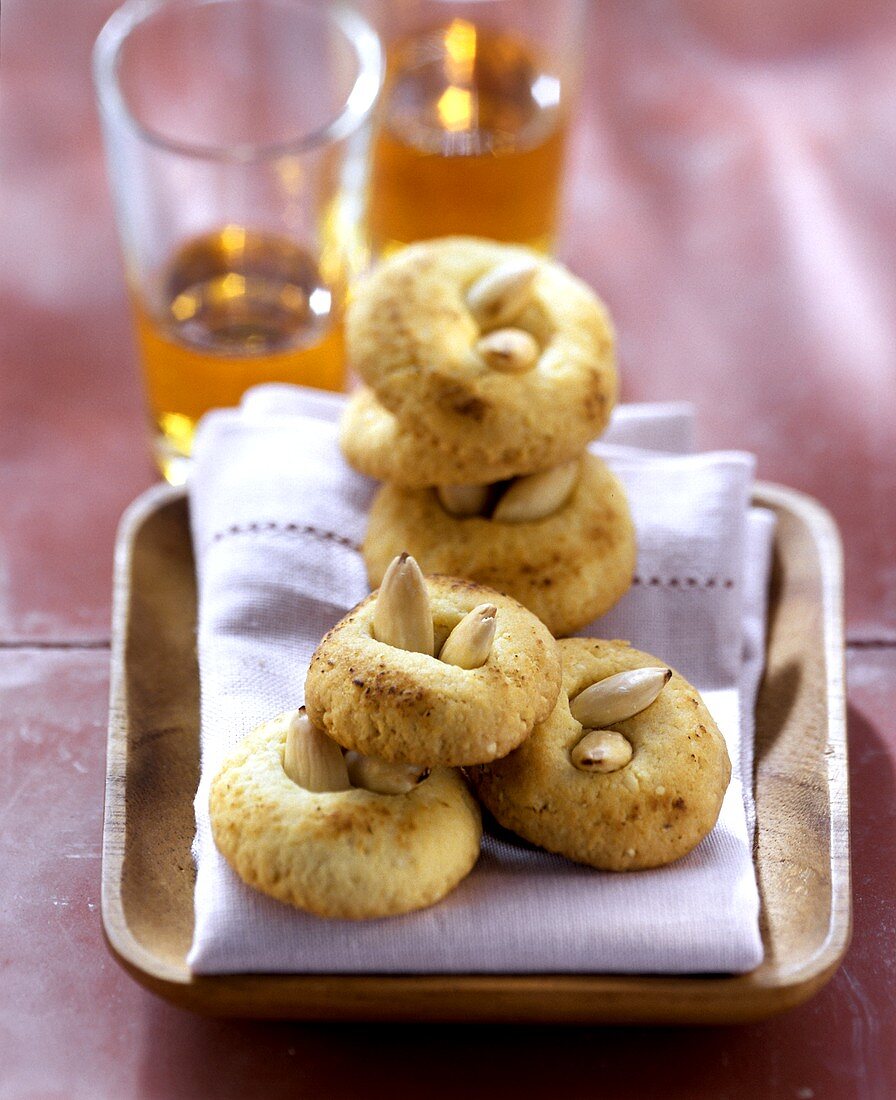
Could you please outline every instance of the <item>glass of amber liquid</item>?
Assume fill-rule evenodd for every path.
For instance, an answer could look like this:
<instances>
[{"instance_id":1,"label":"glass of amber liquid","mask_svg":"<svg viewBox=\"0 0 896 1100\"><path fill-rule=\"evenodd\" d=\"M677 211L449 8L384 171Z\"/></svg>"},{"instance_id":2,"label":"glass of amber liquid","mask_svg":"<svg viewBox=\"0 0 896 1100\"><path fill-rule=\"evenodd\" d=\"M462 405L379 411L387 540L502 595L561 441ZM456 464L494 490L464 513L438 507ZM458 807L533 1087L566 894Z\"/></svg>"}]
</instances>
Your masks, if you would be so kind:
<instances>
[{"instance_id":1,"label":"glass of amber liquid","mask_svg":"<svg viewBox=\"0 0 896 1100\"><path fill-rule=\"evenodd\" d=\"M159 467L170 482L184 481L196 422L210 408L237 404L246 388L264 381L290 382L337 390L345 382L341 322L347 288L369 256L363 220L371 113L382 83L383 63L378 36L361 17L340 5L304 0L130 0L107 22L95 46L94 69L108 161Z\"/></svg>"},{"instance_id":2,"label":"glass of amber liquid","mask_svg":"<svg viewBox=\"0 0 896 1100\"><path fill-rule=\"evenodd\" d=\"M384 254L412 241L449 234L473 234L550 250L556 234L566 136L581 74L586 0L373 0L369 8L386 45L387 69L374 140L369 215L370 240L376 254Z\"/></svg>"}]
</instances>

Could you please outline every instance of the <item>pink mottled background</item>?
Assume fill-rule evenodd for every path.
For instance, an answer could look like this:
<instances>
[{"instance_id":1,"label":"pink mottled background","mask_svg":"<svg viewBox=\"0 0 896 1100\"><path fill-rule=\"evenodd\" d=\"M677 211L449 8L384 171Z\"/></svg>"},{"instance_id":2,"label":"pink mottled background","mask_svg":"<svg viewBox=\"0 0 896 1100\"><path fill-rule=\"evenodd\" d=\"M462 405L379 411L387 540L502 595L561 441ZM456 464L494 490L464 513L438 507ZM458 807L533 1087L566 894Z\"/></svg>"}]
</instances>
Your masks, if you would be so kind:
<instances>
[{"instance_id":1,"label":"pink mottled background","mask_svg":"<svg viewBox=\"0 0 896 1100\"><path fill-rule=\"evenodd\" d=\"M113 0L3 0L0 25L0 733L0 1098L362 1096L388 1083L391 1096L479 1094L885 1099L896 1094L896 920L896 726L896 118L896 3L881 0L594 0L586 36L587 77L570 159L562 256L606 297L617 321L625 395L631 399L691 398L699 408L701 445L754 450L762 477L800 488L821 500L840 522L846 557L855 920L854 943L838 975L815 1000L779 1019L739 1029L605 1031L341 1028L197 1020L155 999L124 976L104 950L98 912L112 549L115 526L125 504L156 478L145 445L143 412L89 74L89 50Z\"/></svg>"}]
</instances>

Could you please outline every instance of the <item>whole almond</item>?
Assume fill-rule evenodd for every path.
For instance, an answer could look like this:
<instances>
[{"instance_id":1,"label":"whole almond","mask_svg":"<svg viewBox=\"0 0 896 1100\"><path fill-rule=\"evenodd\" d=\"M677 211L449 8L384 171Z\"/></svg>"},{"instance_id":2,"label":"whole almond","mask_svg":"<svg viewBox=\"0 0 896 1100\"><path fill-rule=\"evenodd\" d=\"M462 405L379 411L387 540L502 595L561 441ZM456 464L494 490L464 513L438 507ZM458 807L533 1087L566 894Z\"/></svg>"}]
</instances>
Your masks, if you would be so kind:
<instances>
[{"instance_id":1,"label":"whole almond","mask_svg":"<svg viewBox=\"0 0 896 1100\"><path fill-rule=\"evenodd\" d=\"M539 347L535 339L530 333L518 328L499 328L480 338L474 347L490 368L507 374L520 374L528 372L535 366L539 355Z\"/></svg>"},{"instance_id":2,"label":"whole almond","mask_svg":"<svg viewBox=\"0 0 896 1100\"><path fill-rule=\"evenodd\" d=\"M468 613L454 628L446 640L439 654L439 659L446 663L468 670L478 668L485 664L491 651L496 631L496 622L497 608L491 604L481 604Z\"/></svg>"},{"instance_id":3,"label":"whole almond","mask_svg":"<svg viewBox=\"0 0 896 1100\"><path fill-rule=\"evenodd\" d=\"M354 787L385 795L394 795L407 793L419 784L428 774L428 769L422 766L404 763L392 763L376 757L365 756L355 751L348 751L345 756L349 779Z\"/></svg>"},{"instance_id":4,"label":"whole almond","mask_svg":"<svg viewBox=\"0 0 896 1100\"><path fill-rule=\"evenodd\" d=\"M494 521L506 523L531 522L542 519L556 512L568 499L577 481L581 462L577 459L549 470L514 479L498 503L492 515Z\"/></svg>"},{"instance_id":5,"label":"whole almond","mask_svg":"<svg viewBox=\"0 0 896 1100\"><path fill-rule=\"evenodd\" d=\"M301 707L292 718L288 727L284 756L284 770L291 780L304 789L313 792L332 792L348 790L351 786L342 749L322 731L313 725L305 712L305 708Z\"/></svg>"},{"instance_id":6,"label":"whole almond","mask_svg":"<svg viewBox=\"0 0 896 1100\"><path fill-rule=\"evenodd\" d=\"M466 303L481 330L494 329L506 324L519 314L529 299L532 285L539 268L539 262L524 256L501 263L477 279L466 291Z\"/></svg>"},{"instance_id":7,"label":"whole almond","mask_svg":"<svg viewBox=\"0 0 896 1100\"><path fill-rule=\"evenodd\" d=\"M622 735L617 732L608 730L591 730L577 743L570 754L573 765L580 771L600 773L608 773L616 771L630 763L633 753L631 743Z\"/></svg>"},{"instance_id":8,"label":"whole almond","mask_svg":"<svg viewBox=\"0 0 896 1100\"><path fill-rule=\"evenodd\" d=\"M374 637L379 641L403 650L434 655L434 628L428 591L424 577L415 559L405 552L391 561L376 596L373 624Z\"/></svg>"},{"instance_id":9,"label":"whole almond","mask_svg":"<svg viewBox=\"0 0 896 1100\"><path fill-rule=\"evenodd\" d=\"M653 703L672 675L671 669L651 667L627 670L598 681L578 694L570 703L571 715L587 729L601 729L632 717Z\"/></svg>"},{"instance_id":10,"label":"whole almond","mask_svg":"<svg viewBox=\"0 0 896 1100\"><path fill-rule=\"evenodd\" d=\"M484 514L489 494L489 487L485 485L454 485L450 486L438 486L437 491L437 496L444 509L451 514L458 517L469 517Z\"/></svg>"}]
</instances>

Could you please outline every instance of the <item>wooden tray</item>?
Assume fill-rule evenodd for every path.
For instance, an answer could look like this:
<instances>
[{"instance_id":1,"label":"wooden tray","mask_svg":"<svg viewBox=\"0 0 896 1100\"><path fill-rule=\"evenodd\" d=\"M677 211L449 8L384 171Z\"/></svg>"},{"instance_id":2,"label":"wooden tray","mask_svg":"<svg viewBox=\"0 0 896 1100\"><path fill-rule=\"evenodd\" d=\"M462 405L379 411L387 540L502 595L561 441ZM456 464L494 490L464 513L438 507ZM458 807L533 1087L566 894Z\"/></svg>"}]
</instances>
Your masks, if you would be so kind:
<instances>
[{"instance_id":1,"label":"wooden tray","mask_svg":"<svg viewBox=\"0 0 896 1100\"><path fill-rule=\"evenodd\" d=\"M758 826L756 853L766 961L746 976L468 975L234 975L194 978L184 964L193 928L192 801L199 777L199 690L195 648L196 590L184 491L160 486L138 499L123 518L116 554L111 697L103 855L102 910L107 942L119 962L143 985L183 1007L213 1014L304 1019L585 1022L736 1022L764 1017L803 1002L830 978L847 948L851 919L843 655L841 554L836 528L827 513L810 498L776 486L761 485L754 498L779 516L771 592L767 672L758 702L755 784Z\"/></svg>"}]
</instances>

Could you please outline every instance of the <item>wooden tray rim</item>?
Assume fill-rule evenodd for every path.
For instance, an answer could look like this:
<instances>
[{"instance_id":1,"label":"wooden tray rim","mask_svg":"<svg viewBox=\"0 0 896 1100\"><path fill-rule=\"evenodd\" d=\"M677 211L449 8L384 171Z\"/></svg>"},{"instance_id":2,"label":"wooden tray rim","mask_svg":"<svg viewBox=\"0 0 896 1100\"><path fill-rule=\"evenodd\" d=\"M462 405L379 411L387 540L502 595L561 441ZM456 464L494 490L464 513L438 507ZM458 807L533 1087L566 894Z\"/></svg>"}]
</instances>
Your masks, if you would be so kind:
<instances>
[{"instance_id":1,"label":"wooden tray rim","mask_svg":"<svg viewBox=\"0 0 896 1100\"><path fill-rule=\"evenodd\" d=\"M114 556L113 635L102 864L102 916L105 939L113 956L136 980L158 994L194 1011L232 1015L258 1015L258 993L270 991L279 1007L272 1015L298 1018L375 1019L382 1015L376 1009L412 993L416 999L428 993L441 998L461 991L499 998L494 1012L486 1012L480 1019L514 1020L513 995L558 995L573 1000L603 998L604 1008L596 1012L547 1011L544 1019L634 1022L743 1022L764 1018L800 1004L823 986L837 969L849 945L852 917L850 876L842 546L832 515L814 498L779 484L756 482L752 504L790 513L805 525L818 549L827 699L827 780L830 804L843 806L842 814L830 814L831 906L828 931L818 950L797 966L780 973L765 964L745 975L623 975L593 973L322 974L261 973L195 976L183 965L172 965L146 948L129 929L121 893L125 847L115 839L124 826L128 728L123 718L126 682L124 653L129 602L128 584L136 532L153 513L188 496L184 487L159 484L140 495L126 510L119 525ZM669 1015L638 1011L638 997L671 998ZM328 1002L342 995L360 1011L308 1011L307 1004ZM436 1012L429 1016L418 1007L407 1017L419 1020L452 1018ZM219 996L224 985L227 991L223 1007ZM247 995L244 1011L240 991ZM296 1013L288 1011L294 997Z\"/></svg>"}]
</instances>

